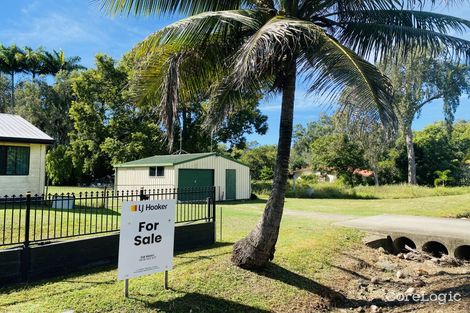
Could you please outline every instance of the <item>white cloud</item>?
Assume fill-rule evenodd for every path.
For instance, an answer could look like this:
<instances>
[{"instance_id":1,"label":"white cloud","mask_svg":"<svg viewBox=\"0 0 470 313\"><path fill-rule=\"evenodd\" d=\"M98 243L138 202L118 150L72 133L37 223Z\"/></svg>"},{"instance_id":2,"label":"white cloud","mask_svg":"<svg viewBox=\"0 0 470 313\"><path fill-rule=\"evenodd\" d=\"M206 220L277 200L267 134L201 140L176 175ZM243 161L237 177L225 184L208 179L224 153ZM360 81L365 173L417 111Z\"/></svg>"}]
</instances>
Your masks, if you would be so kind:
<instances>
[{"instance_id":1,"label":"white cloud","mask_svg":"<svg viewBox=\"0 0 470 313\"><path fill-rule=\"evenodd\" d=\"M28 13L23 17L4 28L0 32L0 37L5 41L15 42L19 45L43 46L57 48L68 43L77 43L99 44L108 39L106 34L93 27L93 21L84 21L76 17L72 18L64 14L54 12L38 17L30 17Z\"/></svg>"}]
</instances>

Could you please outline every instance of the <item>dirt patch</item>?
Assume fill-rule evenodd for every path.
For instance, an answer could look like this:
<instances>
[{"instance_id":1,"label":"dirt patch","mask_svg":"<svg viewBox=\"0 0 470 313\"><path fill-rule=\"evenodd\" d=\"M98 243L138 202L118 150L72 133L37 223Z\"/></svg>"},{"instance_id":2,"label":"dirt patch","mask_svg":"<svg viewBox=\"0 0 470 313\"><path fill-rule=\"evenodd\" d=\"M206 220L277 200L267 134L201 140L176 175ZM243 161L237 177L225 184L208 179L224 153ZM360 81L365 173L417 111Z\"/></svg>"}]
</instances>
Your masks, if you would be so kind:
<instances>
[{"instance_id":1,"label":"dirt patch","mask_svg":"<svg viewBox=\"0 0 470 313\"><path fill-rule=\"evenodd\" d=\"M345 252L333 265L333 270L330 277L325 277L324 283L344 296L344 300L336 303L331 303L330 312L431 312L435 313L440 312L452 313L470 312L470 264L466 263L459 266L452 266L452 263L441 261L436 258L432 260L409 260L399 256L388 254L382 249L378 250L367 247L359 247L353 251ZM312 306L311 312L315 312Z\"/></svg>"}]
</instances>

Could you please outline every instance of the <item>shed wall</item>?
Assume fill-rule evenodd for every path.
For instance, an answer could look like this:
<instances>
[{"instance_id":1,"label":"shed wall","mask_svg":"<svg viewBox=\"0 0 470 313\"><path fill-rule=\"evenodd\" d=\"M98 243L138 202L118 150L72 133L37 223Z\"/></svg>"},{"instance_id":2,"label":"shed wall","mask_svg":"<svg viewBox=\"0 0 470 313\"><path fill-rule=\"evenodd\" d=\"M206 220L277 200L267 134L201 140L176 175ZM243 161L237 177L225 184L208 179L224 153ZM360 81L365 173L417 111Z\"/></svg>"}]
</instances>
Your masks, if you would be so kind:
<instances>
[{"instance_id":1,"label":"shed wall","mask_svg":"<svg viewBox=\"0 0 470 313\"><path fill-rule=\"evenodd\" d=\"M139 189L143 187L147 189L175 188L175 175L174 168L166 166L164 172L164 176L149 176L149 167L116 168L116 190L120 191L133 190Z\"/></svg>"},{"instance_id":2,"label":"shed wall","mask_svg":"<svg viewBox=\"0 0 470 313\"><path fill-rule=\"evenodd\" d=\"M181 164L175 165L175 185L178 186L178 169L215 169L214 179L214 183L217 188L217 200L225 200L226 189L225 188L225 169L236 169L236 195L237 199L249 199L251 192L250 173L248 167L239 163L233 161L219 156L214 155Z\"/></svg>"},{"instance_id":3,"label":"shed wall","mask_svg":"<svg viewBox=\"0 0 470 313\"><path fill-rule=\"evenodd\" d=\"M23 194L29 191L33 194L42 194L44 190L45 180L45 168L46 144L23 144L7 142L0 142L0 145L17 146L21 146L30 147L30 159L29 176L0 176L0 197L7 195L9 196Z\"/></svg>"}]
</instances>

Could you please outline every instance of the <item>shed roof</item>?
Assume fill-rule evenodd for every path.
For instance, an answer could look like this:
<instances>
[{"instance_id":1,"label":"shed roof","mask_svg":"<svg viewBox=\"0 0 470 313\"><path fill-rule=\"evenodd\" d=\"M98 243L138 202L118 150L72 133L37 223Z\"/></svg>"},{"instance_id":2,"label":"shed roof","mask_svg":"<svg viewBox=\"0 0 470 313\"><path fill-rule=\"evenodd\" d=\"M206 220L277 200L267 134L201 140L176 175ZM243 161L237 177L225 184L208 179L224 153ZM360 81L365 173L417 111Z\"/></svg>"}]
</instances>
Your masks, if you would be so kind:
<instances>
[{"instance_id":1,"label":"shed roof","mask_svg":"<svg viewBox=\"0 0 470 313\"><path fill-rule=\"evenodd\" d=\"M158 166L174 166L180 164L185 163L199 159L205 158L211 156L219 156L230 160L246 166L248 166L236 160L218 154L214 152L209 152L207 153L196 153L186 154L164 155L158 155L150 157L128 162L114 165L114 167L123 168L137 167Z\"/></svg>"},{"instance_id":2,"label":"shed roof","mask_svg":"<svg viewBox=\"0 0 470 313\"><path fill-rule=\"evenodd\" d=\"M50 144L54 142L54 139L49 136L33 125L21 117L17 115L10 114L0 113L0 141L15 142L38 143Z\"/></svg>"}]
</instances>

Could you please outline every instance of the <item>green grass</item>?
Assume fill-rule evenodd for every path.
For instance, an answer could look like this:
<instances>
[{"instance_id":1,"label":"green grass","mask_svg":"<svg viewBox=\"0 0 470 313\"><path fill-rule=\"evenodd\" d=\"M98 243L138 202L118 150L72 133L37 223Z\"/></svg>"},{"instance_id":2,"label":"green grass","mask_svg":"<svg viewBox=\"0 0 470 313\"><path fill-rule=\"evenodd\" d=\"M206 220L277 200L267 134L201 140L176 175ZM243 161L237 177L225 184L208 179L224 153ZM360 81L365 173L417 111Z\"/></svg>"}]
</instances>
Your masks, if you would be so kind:
<instances>
[{"instance_id":1,"label":"green grass","mask_svg":"<svg viewBox=\"0 0 470 313\"><path fill-rule=\"evenodd\" d=\"M11 312L60 312L69 309L79 312L253 312L283 311L295 302L315 295L322 281L326 279L330 261L337 257L342 250L355 245L360 241L360 233L354 230L332 227L329 222L286 216L283 221L275 261L268 269L260 273L243 270L232 265L229 260L232 243L246 235L258 220L261 211L235 206L224 206L224 221L223 242L215 248L177 255L174 260L175 266L169 277L171 290L167 291L163 290L163 274L155 274L130 280L130 300L123 297L123 283L116 281L116 270L107 268L99 272L70 277L24 286L0 290L0 311Z\"/></svg>"},{"instance_id":2,"label":"green grass","mask_svg":"<svg viewBox=\"0 0 470 313\"><path fill-rule=\"evenodd\" d=\"M285 214L283 220L274 263L260 273L245 271L230 264L231 245L249 232L257 222L264 206L264 200L220 204L216 214L223 207L223 240L214 248L176 255L174 260L175 268L170 273L170 291L163 290L163 274L155 274L130 280L130 300L122 296L123 283L116 281L117 271L112 268L104 268L99 271L26 285L0 289L0 312L61 312L68 309L77 312L253 312L288 311L298 303L307 303L320 292L328 289L325 285L330 278L330 262L341 257L341 253L360 244L361 233L355 230L336 227L330 221L319 218L315 213L329 213L354 215L395 214L408 214L438 216L453 216L470 213L470 194L438 196L404 199L286 199L286 211L300 211L302 215Z\"/></svg>"},{"instance_id":3,"label":"green grass","mask_svg":"<svg viewBox=\"0 0 470 313\"><path fill-rule=\"evenodd\" d=\"M358 186L353 189L358 197L385 199L404 199L428 197L435 197L470 194L470 186L460 187L436 187L416 186L404 184L399 184L397 185L387 185L375 187L376 186Z\"/></svg>"},{"instance_id":4,"label":"green grass","mask_svg":"<svg viewBox=\"0 0 470 313\"><path fill-rule=\"evenodd\" d=\"M294 198L307 198L330 199L405 199L429 197L434 197L470 194L470 186L458 187L438 187L416 186L405 184L386 185L380 186L363 186L349 187L339 183L316 183L309 185L298 183L295 192L292 186L292 182L290 181L287 193L287 197ZM259 195L268 195L271 189L271 181L253 181L252 186L253 192Z\"/></svg>"},{"instance_id":5,"label":"green grass","mask_svg":"<svg viewBox=\"0 0 470 313\"><path fill-rule=\"evenodd\" d=\"M360 216L366 216L382 214L395 214L446 217L450 217L465 216L470 214L470 193L461 195L445 196L440 197L436 196L419 198L403 199L320 199L290 198L286 199L285 209L299 211L325 213L340 214ZM260 210L264 207L264 203L260 199L257 203L253 202L245 204L224 204L242 207L249 207L255 210Z\"/></svg>"}]
</instances>

